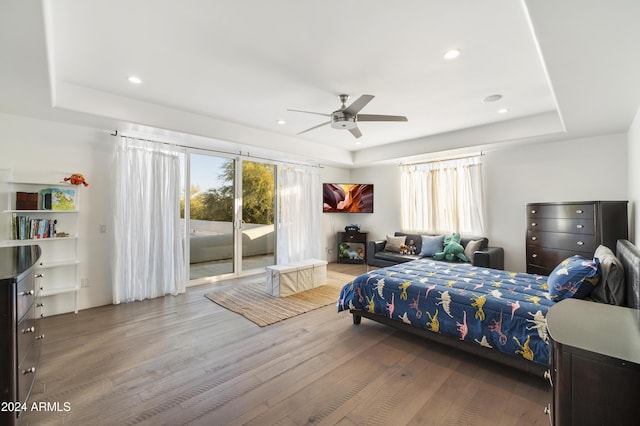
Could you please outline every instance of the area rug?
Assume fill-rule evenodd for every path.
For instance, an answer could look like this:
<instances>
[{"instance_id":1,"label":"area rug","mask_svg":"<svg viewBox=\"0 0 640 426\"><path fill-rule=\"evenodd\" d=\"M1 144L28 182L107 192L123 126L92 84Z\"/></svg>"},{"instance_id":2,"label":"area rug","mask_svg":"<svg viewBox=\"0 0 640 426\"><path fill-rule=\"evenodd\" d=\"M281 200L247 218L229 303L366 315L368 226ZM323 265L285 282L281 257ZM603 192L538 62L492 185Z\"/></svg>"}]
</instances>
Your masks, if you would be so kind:
<instances>
[{"instance_id":1,"label":"area rug","mask_svg":"<svg viewBox=\"0 0 640 426\"><path fill-rule=\"evenodd\" d=\"M328 284L286 297L276 297L266 293L266 282L256 282L221 286L206 294L205 297L225 308L241 315L258 325L263 327L337 302L340 290L352 277L346 276L328 279Z\"/></svg>"}]
</instances>

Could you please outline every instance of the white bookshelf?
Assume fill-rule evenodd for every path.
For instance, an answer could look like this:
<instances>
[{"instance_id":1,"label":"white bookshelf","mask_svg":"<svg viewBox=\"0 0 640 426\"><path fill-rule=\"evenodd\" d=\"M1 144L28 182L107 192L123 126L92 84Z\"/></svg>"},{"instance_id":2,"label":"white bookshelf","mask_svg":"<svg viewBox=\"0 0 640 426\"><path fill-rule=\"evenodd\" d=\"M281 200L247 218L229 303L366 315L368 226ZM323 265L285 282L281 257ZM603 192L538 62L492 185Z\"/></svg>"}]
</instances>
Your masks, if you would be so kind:
<instances>
[{"instance_id":1,"label":"white bookshelf","mask_svg":"<svg viewBox=\"0 0 640 426\"><path fill-rule=\"evenodd\" d=\"M47 312L47 299L54 296L59 297L73 297L74 312L77 313L79 293L81 287L79 275L79 243L80 239L79 232L80 196L81 188L64 182L27 182L7 181L2 183L0 198L2 215L2 223L0 223L0 246L40 245L42 251L42 255L35 269L40 315L45 316ZM43 199L42 191L47 189L62 190L73 190L75 193L73 198L74 208L67 210L45 209ZM17 236L21 232L14 232L19 217L23 217L22 221L27 224L34 219L50 222L56 221L55 226L56 234L44 237L26 235L30 230L23 227L22 239ZM35 209L17 209L16 196L17 192L38 193L38 200Z\"/></svg>"}]
</instances>

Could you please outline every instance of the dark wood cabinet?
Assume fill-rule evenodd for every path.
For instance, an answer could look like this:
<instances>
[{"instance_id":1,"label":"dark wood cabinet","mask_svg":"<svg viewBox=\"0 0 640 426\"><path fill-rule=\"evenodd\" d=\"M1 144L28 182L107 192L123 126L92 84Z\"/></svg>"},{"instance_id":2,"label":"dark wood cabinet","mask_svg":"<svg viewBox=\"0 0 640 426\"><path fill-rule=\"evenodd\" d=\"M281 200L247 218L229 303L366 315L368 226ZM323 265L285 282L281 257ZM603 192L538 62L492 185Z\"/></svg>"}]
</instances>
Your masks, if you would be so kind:
<instances>
[{"instance_id":1,"label":"dark wood cabinet","mask_svg":"<svg viewBox=\"0 0 640 426\"><path fill-rule=\"evenodd\" d=\"M344 232L338 232L337 238L338 240L338 263L347 263L364 264L366 258L367 232L351 231L346 231Z\"/></svg>"},{"instance_id":2,"label":"dark wood cabinet","mask_svg":"<svg viewBox=\"0 0 640 426\"><path fill-rule=\"evenodd\" d=\"M615 251L617 239L628 239L627 201L591 201L589 202L542 203L531 203L526 205L526 242L527 272L544 275L549 275L558 264L566 258L577 254L590 259L599 245L604 245Z\"/></svg>"},{"instance_id":3,"label":"dark wood cabinet","mask_svg":"<svg viewBox=\"0 0 640 426\"><path fill-rule=\"evenodd\" d=\"M40 249L37 245L0 248L0 401L3 405L0 411L0 425L16 425L21 410L25 409L34 381L40 355L40 343L43 336L39 329L36 310L37 288L34 267L41 254Z\"/></svg>"},{"instance_id":4,"label":"dark wood cabinet","mask_svg":"<svg viewBox=\"0 0 640 426\"><path fill-rule=\"evenodd\" d=\"M566 299L553 306L546 315L550 338L551 372L553 395L551 410L553 425L568 425L638 425L637 403L640 392L640 353L639 310L575 299Z\"/></svg>"}]
</instances>

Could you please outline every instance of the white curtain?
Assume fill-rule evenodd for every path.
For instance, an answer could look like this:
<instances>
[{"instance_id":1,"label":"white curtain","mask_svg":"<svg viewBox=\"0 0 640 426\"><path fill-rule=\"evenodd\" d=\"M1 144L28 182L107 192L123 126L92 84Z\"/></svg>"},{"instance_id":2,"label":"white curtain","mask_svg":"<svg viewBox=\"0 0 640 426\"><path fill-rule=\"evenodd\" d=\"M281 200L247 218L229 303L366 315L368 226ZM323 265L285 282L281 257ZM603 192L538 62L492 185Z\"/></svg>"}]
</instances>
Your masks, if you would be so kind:
<instances>
[{"instance_id":1,"label":"white curtain","mask_svg":"<svg viewBox=\"0 0 640 426\"><path fill-rule=\"evenodd\" d=\"M183 251L183 231L180 218L180 156L166 144L122 137L116 149L115 180L115 205L113 223L113 260L113 303L136 301L169 295L176 295L185 291L185 261Z\"/></svg>"},{"instance_id":2,"label":"white curtain","mask_svg":"<svg viewBox=\"0 0 640 426\"><path fill-rule=\"evenodd\" d=\"M410 231L421 231L435 233L448 233L457 232L468 235L485 235L484 205L483 201L482 172L480 157L468 158L411 165L403 165L401 173L401 192L402 208L401 223L402 229Z\"/></svg>"},{"instance_id":3,"label":"white curtain","mask_svg":"<svg viewBox=\"0 0 640 426\"><path fill-rule=\"evenodd\" d=\"M278 166L278 220L277 227L277 264L284 264L312 258L320 259L322 242L320 226L321 204L321 188L318 168L309 166L289 165Z\"/></svg>"}]
</instances>

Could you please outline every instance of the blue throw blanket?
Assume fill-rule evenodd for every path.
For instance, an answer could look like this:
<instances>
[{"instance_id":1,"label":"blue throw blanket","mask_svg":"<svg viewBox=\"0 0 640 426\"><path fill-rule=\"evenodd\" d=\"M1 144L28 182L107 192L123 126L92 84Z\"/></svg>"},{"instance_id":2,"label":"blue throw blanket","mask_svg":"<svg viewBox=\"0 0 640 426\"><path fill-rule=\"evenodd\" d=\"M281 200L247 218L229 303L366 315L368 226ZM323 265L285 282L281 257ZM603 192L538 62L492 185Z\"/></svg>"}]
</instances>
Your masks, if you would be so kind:
<instances>
[{"instance_id":1,"label":"blue throw blanket","mask_svg":"<svg viewBox=\"0 0 640 426\"><path fill-rule=\"evenodd\" d=\"M342 288L338 302L338 311L361 310L381 315L435 332L458 337L463 340L542 364L547 365L549 361L549 350L546 317L547 311L555 303L550 300L546 276L517 273L478 267L465 263L452 263L435 261L431 259L420 259L373 271L359 276Z\"/></svg>"}]
</instances>

